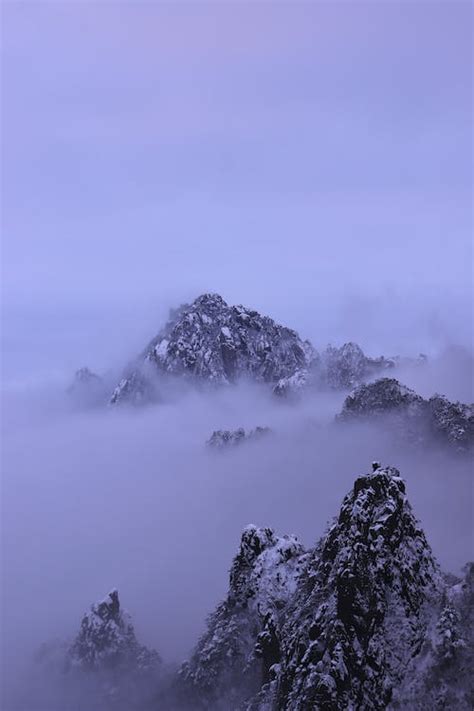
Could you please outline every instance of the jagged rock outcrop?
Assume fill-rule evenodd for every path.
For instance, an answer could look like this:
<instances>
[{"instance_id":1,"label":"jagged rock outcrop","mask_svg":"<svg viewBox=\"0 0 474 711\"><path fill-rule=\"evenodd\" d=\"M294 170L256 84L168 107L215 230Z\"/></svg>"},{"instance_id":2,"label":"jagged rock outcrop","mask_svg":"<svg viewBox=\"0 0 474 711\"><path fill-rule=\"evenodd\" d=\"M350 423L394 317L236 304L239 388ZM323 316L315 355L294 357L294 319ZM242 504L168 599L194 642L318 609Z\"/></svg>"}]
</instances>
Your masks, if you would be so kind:
<instances>
[{"instance_id":1,"label":"jagged rock outcrop","mask_svg":"<svg viewBox=\"0 0 474 711\"><path fill-rule=\"evenodd\" d=\"M259 711L381 711L385 709L467 709L472 701L473 685L470 675L473 657L472 633L474 565L470 566L463 584L442 575L423 532L406 497L405 484L397 470L374 462L372 473L357 478L332 526L314 548L306 553L294 538L277 538L271 529L247 528L243 533L240 551L232 566L228 597L209 618L208 629L179 675L180 708Z\"/></svg>"},{"instance_id":2,"label":"jagged rock outcrop","mask_svg":"<svg viewBox=\"0 0 474 711\"><path fill-rule=\"evenodd\" d=\"M245 376L257 382L276 383L280 380L310 366L315 356L314 350L308 341L303 341L295 331L276 323L272 319L242 306L229 306L218 294L204 294L188 305L184 305L172 313L166 326L150 344L114 391L111 402L116 403L135 398L136 382L142 398L143 383L150 379L150 372L161 374L187 376L199 381L216 384L228 384ZM143 365L151 366L149 373L143 373Z\"/></svg>"},{"instance_id":3,"label":"jagged rock outcrop","mask_svg":"<svg viewBox=\"0 0 474 711\"><path fill-rule=\"evenodd\" d=\"M377 419L388 416L396 436L418 443L425 443L431 438L442 444L446 444L461 452L469 450L474 443L474 406L454 403L439 395L426 400L394 378L383 378L370 383L359 386L346 398L341 412L337 417L337 421L348 422Z\"/></svg>"},{"instance_id":4,"label":"jagged rock outcrop","mask_svg":"<svg viewBox=\"0 0 474 711\"><path fill-rule=\"evenodd\" d=\"M41 667L43 683L38 685L36 692L38 709L63 709L67 708L118 711L147 708L166 678L159 653L138 643L130 616L121 607L118 592L114 589L105 598L94 604L83 616L79 631L73 641L55 640L42 645L36 655L35 661ZM44 689L44 678L49 682Z\"/></svg>"},{"instance_id":5,"label":"jagged rock outcrop","mask_svg":"<svg viewBox=\"0 0 474 711\"><path fill-rule=\"evenodd\" d=\"M160 675L160 656L138 644L129 616L122 610L115 589L84 616L79 633L66 652L67 671L101 681L93 699L107 702L103 707L125 711L134 708L154 708L166 711L343 711L420 710L469 711L474 701L474 562L466 567L463 581L441 573L423 531L407 500L405 484L397 469L373 462L370 474L359 476L343 501L340 512L319 542L307 552L294 536L277 536L273 530L250 525L243 530L239 551L231 566L228 594L208 619L207 629L190 658L176 674Z\"/></svg>"},{"instance_id":6,"label":"jagged rock outcrop","mask_svg":"<svg viewBox=\"0 0 474 711\"><path fill-rule=\"evenodd\" d=\"M80 631L71 645L68 652L68 661L71 666L86 671L123 670L128 673L133 672L147 672L152 671L160 665L160 658L157 652L146 648L138 643L130 616L121 608L118 591L114 589L102 600L92 605L89 612L84 615L81 624Z\"/></svg>"},{"instance_id":7,"label":"jagged rock outcrop","mask_svg":"<svg viewBox=\"0 0 474 711\"><path fill-rule=\"evenodd\" d=\"M287 615L288 621L282 632L286 644L277 684L267 692L276 699L278 708L296 710L303 709L385 709L390 701L393 689L402 679L405 667L423 643L431 614L441 595L442 580L431 550L407 500L404 483L396 469L387 466L357 479L352 490L344 499L338 519L314 551L301 579Z\"/></svg>"},{"instance_id":8,"label":"jagged rock outcrop","mask_svg":"<svg viewBox=\"0 0 474 711\"><path fill-rule=\"evenodd\" d=\"M272 666L279 660L281 652L280 632L287 603L295 592L298 574L305 558L303 547L294 536L277 537L272 529L249 526L243 532L239 552L232 564L228 595L209 618L207 631L200 640L189 662L183 666L180 672L180 703L187 709L216 709L228 711L238 708L242 702L254 695L269 678Z\"/></svg>"},{"instance_id":9,"label":"jagged rock outcrop","mask_svg":"<svg viewBox=\"0 0 474 711\"><path fill-rule=\"evenodd\" d=\"M218 430L214 431L209 439L206 443L209 447L216 449L228 448L246 442L257 440L271 432L271 428L258 426L254 429L246 432L244 428L239 428L235 430Z\"/></svg>"}]
</instances>

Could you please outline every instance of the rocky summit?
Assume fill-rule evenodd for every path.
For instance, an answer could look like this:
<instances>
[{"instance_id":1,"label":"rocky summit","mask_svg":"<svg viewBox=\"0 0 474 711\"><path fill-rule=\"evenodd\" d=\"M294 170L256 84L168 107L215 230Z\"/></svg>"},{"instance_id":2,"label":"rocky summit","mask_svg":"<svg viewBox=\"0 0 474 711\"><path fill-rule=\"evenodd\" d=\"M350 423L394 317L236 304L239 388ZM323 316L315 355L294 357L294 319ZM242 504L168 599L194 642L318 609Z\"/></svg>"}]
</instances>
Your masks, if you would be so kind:
<instances>
[{"instance_id":1,"label":"rocky summit","mask_svg":"<svg viewBox=\"0 0 474 711\"><path fill-rule=\"evenodd\" d=\"M216 384L228 384L245 376L257 382L277 383L281 379L292 375L299 370L309 368L316 355L310 343L302 340L294 330L278 324L272 319L242 306L230 306L218 294L203 294L191 304L182 306L173 312L163 330L151 342L114 391L110 402L115 403L135 398L135 381L139 386L139 398L143 397L143 378L154 373L188 376L198 380Z\"/></svg>"},{"instance_id":2,"label":"rocky summit","mask_svg":"<svg viewBox=\"0 0 474 711\"><path fill-rule=\"evenodd\" d=\"M179 692L183 706L190 709L238 709L240 705L259 691L263 683L270 679L272 668L280 659L282 651L281 628L284 621L284 612L296 589L297 579L305 557L303 547L294 536L278 537L271 528L259 528L251 524L243 531L239 551L232 564L227 597L209 618L207 630L199 642L190 660L181 668L179 676Z\"/></svg>"},{"instance_id":3,"label":"rocky summit","mask_svg":"<svg viewBox=\"0 0 474 711\"><path fill-rule=\"evenodd\" d=\"M109 399L111 403L142 403L158 399L156 376L182 376L195 382L225 385L246 378L252 381L270 384L275 394L281 397L294 395L309 387L347 390L395 366L396 359L367 357L356 343L347 343L339 348L330 346L320 355L309 341L301 338L296 331L276 323L273 319L243 306L229 306L219 294L203 294L190 304L186 304L172 311L167 324L125 372Z\"/></svg>"},{"instance_id":4,"label":"rocky summit","mask_svg":"<svg viewBox=\"0 0 474 711\"><path fill-rule=\"evenodd\" d=\"M83 616L79 632L69 648L68 659L71 666L88 671L101 671L122 669L144 672L151 670L161 663L159 655L138 643L130 616L121 608L118 591L114 589L102 600L92 605L89 611Z\"/></svg>"},{"instance_id":5,"label":"rocky summit","mask_svg":"<svg viewBox=\"0 0 474 711\"><path fill-rule=\"evenodd\" d=\"M474 443L474 406L450 401L445 397L438 395L425 399L393 378L382 378L371 383L359 385L346 399L341 412L337 417L338 421L347 422L370 420L384 416L390 418L394 433L403 439L422 444L432 440L461 452L469 451Z\"/></svg>"},{"instance_id":6,"label":"rocky summit","mask_svg":"<svg viewBox=\"0 0 474 711\"><path fill-rule=\"evenodd\" d=\"M442 573L407 497L405 483L397 469L374 462L370 472L357 477L343 501L339 513L318 543L306 551L294 535L278 536L273 529L248 525L242 533L239 549L231 565L227 595L208 618L207 627L187 662L176 669L163 670L159 655L138 643L129 617L121 608L116 589L84 615L78 635L66 650L66 679L78 674L99 680L100 708L127 711L134 709L161 711L375 711L402 709L470 711L474 697L472 666L474 659L474 563L466 566L464 580Z\"/></svg>"},{"instance_id":7,"label":"rocky summit","mask_svg":"<svg viewBox=\"0 0 474 711\"><path fill-rule=\"evenodd\" d=\"M178 687L183 708L259 711L281 710L290 711L331 711L424 708L468 709L472 699L473 685L468 666L473 657L472 634L462 636L463 623L472 626L473 604L472 566L468 566L465 582L443 576L406 496L405 484L397 470L374 463L372 473L358 477L342 504L339 515L316 546L306 552L294 537L277 537L272 530L249 526L243 533L240 549L231 569L228 595L209 619L208 627L189 662L180 670ZM456 682L456 671L461 675L462 683Z\"/></svg>"}]
</instances>

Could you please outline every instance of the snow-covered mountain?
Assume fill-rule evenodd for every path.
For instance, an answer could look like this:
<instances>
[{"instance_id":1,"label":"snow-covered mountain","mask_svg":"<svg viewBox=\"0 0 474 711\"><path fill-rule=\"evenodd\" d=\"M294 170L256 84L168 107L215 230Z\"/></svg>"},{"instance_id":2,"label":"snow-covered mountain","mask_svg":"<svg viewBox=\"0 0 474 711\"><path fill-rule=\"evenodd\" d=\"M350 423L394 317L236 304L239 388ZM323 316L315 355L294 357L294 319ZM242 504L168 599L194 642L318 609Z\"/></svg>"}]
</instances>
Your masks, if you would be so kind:
<instances>
[{"instance_id":1,"label":"snow-covered mountain","mask_svg":"<svg viewBox=\"0 0 474 711\"><path fill-rule=\"evenodd\" d=\"M260 711L296 711L309 710L332 711L419 708L469 709L473 690L468 664L472 661L473 566L468 567L465 582L455 581L441 574L429 545L407 499L404 482L396 469L374 464L372 473L357 478L332 526L318 544L306 553L294 537L278 538L272 530L250 527L243 532L240 550L232 565L228 595L209 619L207 632L201 638L190 661L180 670L180 702L185 708Z\"/></svg>"},{"instance_id":2,"label":"snow-covered mountain","mask_svg":"<svg viewBox=\"0 0 474 711\"><path fill-rule=\"evenodd\" d=\"M207 627L188 661L177 671L164 671L158 654L138 644L129 616L122 611L116 590L86 612L75 640L62 653L67 675L97 679L100 697L110 709L147 709L157 711L348 711L381 711L385 709L445 709L451 711L469 711L474 697L474 683L471 672L474 659L474 564L468 564L464 581L442 573L407 498L405 483L397 469L373 463L371 473L357 477L327 532L315 546L306 551L294 535L280 537L271 529L248 525L243 532L239 549L230 569L228 593L208 619Z\"/></svg>"},{"instance_id":3,"label":"snow-covered mountain","mask_svg":"<svg viewBox=\"0 0 474 711\"><path fill-rule=\"evenodd\" d=\"M78 667L85 670L110 670L125 669L131 671L147 672L159 666L160 660L158 653L139 644L136 638L134 628L129 614L121 608L118 591L114 589L102 600L92 605L89 611L84 614L79 631L68 651L68 661L72 667Z\"/></svg>"},{"instance_id":4,"label":"snow-covered mountain","mask_svg":"<svg viewBox=\"0 0 474 711\"><path fill-rule=\"evenodd\" d=\"M231 567L228 595L209 618L207 631L200 640L189 662L184 665L180 672L180 687L181 701L196 709L233 709L258 692L263 684L270 679L273 665L279 662L281 654L281 628L284 621L284 612L296 589L297 581L305 556L303 548L294 536L277 537L272 529L250 525L243 532L239 551Z\"/></svg>"},{"instance_id":5,"label":"snow-covered mountain","mask_svg":"<svg viewBox=\"0 0 474 711\"><path fill-rule=\"evenodd\" d=\"M366 380L395 366L396 359L368 358L357 344L347 343L339 348L330 346L320 355L308 340L303 340L296 331L276 323L273 319L240 305L230 307L219 294L203 294L190 304L186 304L171 312L168 323L149 344L135 362L128 367L109 400L113 404L124 402L140 403L152 401L160 396L156 376L182 376L195 382L225 385L243 378L270 384L275 395L286 396L297 393L311 386L334 389L349 389Z\"/></svg>"},{"instance_id":6,"label":"snow-covered mountain","mask_svg":"<svg viewBox=\"0 0 474 711\"><path fill-rule=\"evenodd\" d=\"M215 384L227 384L244 377L261 382L276 383L281 379L292 375L297 371L310 368L316 357L316 353L310 343L301 339L294 330L278 324L270 318L242 306L229 306L218 294L203 294L191 304L183 306L173 312L167 324L152 341L115 389L110 402L142 400L146 397L147 383L154 373L187 376L197 380Z\"/></svg>"},{"instance_id":7,"label":"snow-covered mountain","mask_svg":"<svg viewBox=\"0 0 474 711\"><path fill-rule=\"evenodd\" d=\"M432 437L438 442L449 446L461 452L470 450L474 443L474 406L451 401L440 395L435 395L429 399L425 399L393 378L383 378L370 383L360 385L346 398L342 410L337 419L344 422L379 419L381 417L388 417L394 433L403 439L418 443L425 443Z\"/></svg>"}]
</instances>

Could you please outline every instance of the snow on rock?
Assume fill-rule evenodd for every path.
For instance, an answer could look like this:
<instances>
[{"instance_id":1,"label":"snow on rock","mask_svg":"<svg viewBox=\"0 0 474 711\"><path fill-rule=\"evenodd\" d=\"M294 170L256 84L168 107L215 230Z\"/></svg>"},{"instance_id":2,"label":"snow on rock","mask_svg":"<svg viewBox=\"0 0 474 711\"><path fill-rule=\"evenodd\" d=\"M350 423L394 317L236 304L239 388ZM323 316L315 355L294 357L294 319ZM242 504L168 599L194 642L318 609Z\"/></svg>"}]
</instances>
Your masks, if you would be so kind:
<instances>
[{"instance_id":1,"label":"snow on rock","mask_svg":"<svg viewBox=\"0 0 474 711\"><path fill-rule=\"evenodd\" d=\"M294 536L278 537L272 529L248 525L243 532L239 552L233 562L230 573L229 590L226 598L209 618L207 630L199 641L189 662L182 667L180 674L181 703L187 708L198 709L220 709L227 711L238 708L242 702L251 697L269 680L272 666L280 660L281 652L280 630L284 620L284 611L296 588L298 575L305 557L303 548Z\"/></svg>"},{"instance_id":2,"label":"snow on rock","mask_svg":"<svg viewBox=\"0 0 474 711\"><path fill-rule=\"evenodd\" d=\"M209 618L208 629L199 642L190 660L179 673L180 708L259 711L305 711L310 709L330 711L424 708L468 709L464 700L472 698L472 684L468 679L472 663L472 633L474 565L469 568L465 583L455 585L441 574L425 536L407 500L405 484L397 469L373 463L371 472L356 479L329 531L312 550L305 552L294 537L278 538L271 529L248 526L243 533L239 552L232 565L228 595ZM456 687L455 669L461 664L462 688ZM425 706L421 701L428 688L436 687ZM435 697L450 702L445 706L432 703ZM469 626L469 635L461 631Z\"/></svg>"},{"instance_id":3,"label":"snow on rock","mask_svg":"<svg viewBox=\"0 0 474 711\"><path fill-rule=\"evenodd\" d=\"M146 672L152 670L160 664L160 658L157 652L148 649L138 643L130 616L121 608L118 591L114 589L102 600L92 605L89 611L83 617L79 633L69 648L68 657L71 666L80 668L84 670L102 670L123 668L129 672L134 671Z\"/></svg>"},{"instance_id":4,"label":"snow on rock","mask_svg":"<svg viewBox=\"0 0 474 711\"><path fill-rule=\"evenodd\" d=\"M474 706L474 677L472 671L474 667L474 563L470 563L465 566L465 578L452 586L447 585L439 613L433 616L430 633L426 638L421 653L413 659L407 669L401 685L395 690L390 709L418 709L422 711L431 711L435 709L442 709L458 711L471 711Z\"/></svg>"},{"instance_id":5,"label":"snow on rock","mask_svg":"<svg viewBox=\"0 0 474 711\"><path fill-rule=\"evenodd\" d=\"M170 319L163 329L149 345L115 390L110 402L115 403L131 399L143 398L143 390L147 388L142 376L142 365L149 364L155 373L187 376L198 380L216 384L228 384L244 376L260 382L276 383L282 378L289 377L299 370L308 369L316 355L310 343L302 340L294 330L275 323L272 319L242 306L229 306L218 294L203 294L191 304L187 304L172 312Z\"/></svg>"},{"instance_id":6,"label":"snow on rock","mask_svg":"<svg viewBox=\"0 0 474 711\"><path fill-rule=\"evenodd\" d=\"M310 375L307 370L298 370L292 375L287 377L281 378L273 388L273 393L278 396L287 398L287 397L296 395L306 388L310 380Z\"/></svg>"},{"instance_id":7,"label":"snow on rock","mask_svg":"<svg viewBox=\"0 0 474 711\"><path fill-rule=\"evenodd\" d=\"M254 441L271 432L271 428L258 426L254 429L246 432L244 428L239 428L235 430L218 430L214 431L209 439L206 443L208 446L216 449L220 449L250 441Z\"/></svg>"},{"instance_id":8,"label":"snow on rock","mask_svg":"<svg viewBox=\"0 0 474 711\"><path fill-rule=\"evenodd\" d=\"M439 395L426 400L394 378L382 378L371 383L360 385L346 398L341 412L337 417L338 421L348 422L357 420L370 419L383 415L390 416L396 435L418 443L424 443L430 437L434 437L438 442L449 445L459 452L466 451L474 444L474 406L454 403Z\"/></svg>"},{"instance_id":9,"label":"snow on rock","mask_svg":"<svg viewBox=\"0 0 474 711\"><path fill-rule=\"evenodd\" d=\"M386 709L393 689L403 676L405 666L422 644L427 627L429 611L439 598L442 585L440 573L424 534L413 514L405 493L405 485L398 471L391 467L382 468L375 465L374 472L356 479L352 490L344 499L338 518L311 554L286 615L287 621L281 633L285 641L285 661L273 686L269 685L266 697L274 697L278 709L303 709Z\"/></svg>"},{"instance_id":10,"label":"snow on rock","mask_svg":"<svg viewBox=\"0 0 474 711\"><path fill-rule=\"evenodd\" d=\"M122 402L127 402L128 404L139 405L151 402L156 398L156 388L152 377L145 375L147 369L142 370L135 370L121 380L114 390L110 399L110 404L113 405Z\"/></svg>"},{"instance_id":11,"label":"snow on rock","mask_svg":"<svg viewBox=\"0 0 474 711\"><path fill-rule=\"evenodd\" d=\"M457 402L452 402L440 395L436 395L428 400L428 409L430 417L430 424L432 432L438 437L460 450L468 449L474 443L474 405L468 405Z\"/></svg>"}]
</instances>

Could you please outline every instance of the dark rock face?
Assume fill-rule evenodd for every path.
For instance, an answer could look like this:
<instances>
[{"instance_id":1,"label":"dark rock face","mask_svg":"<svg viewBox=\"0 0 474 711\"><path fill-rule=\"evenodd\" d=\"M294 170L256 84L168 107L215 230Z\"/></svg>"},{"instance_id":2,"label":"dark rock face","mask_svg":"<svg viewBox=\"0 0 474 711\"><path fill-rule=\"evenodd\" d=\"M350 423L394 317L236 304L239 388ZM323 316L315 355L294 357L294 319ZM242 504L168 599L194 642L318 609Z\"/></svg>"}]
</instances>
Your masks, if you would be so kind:
<instances>
[{"instance_id":1,"label":"dark rock face","mask_svg":"<svg viewBox=\"0 0 474 711\"><path fill-rule=\"evenodd\" d=\"M415 416L424 409L424 400L412 390L403 385L397 380L393 378L383 378L370 383L359 386L346 398L339 419L347 420L357 417L371 417L375 415L397 412L411 413Z\"/></svg>"},{"instance_id":2,"label":"dark rock face","mask_svg":"<svg viewBox=\"0 0 474 711\"><path fill-rule=\"evenodd\" d=\"M389 467L377 469L372 473L357 479L351 492L345 498L337 521L315 550L302 576L288 614L288 623L283 630L286 653L278 684L267 692L276 698L278 709L385 709L390 701L393 689L403 676L404 666L419 649L426 633L431 606L439 599L442 586L441 577L423 532L413 515L405 494L405 486L397 470Z\"/></svg>"},{"instance_id":3,"label":"dark rock face","mask_svg":"<svg viewBox=\"0 0 474 711\"><path fill-rule=\"evenodd\" d=\"M180 672L180 688L189 708L264 711L272 709L291 711L344 711L351 709L380 711L387 708L419 708L405 701L419 699L426 690L426 648L437 629L438 640L432 660L449 659L454 669L463 655L462 665L472 658L472 638L468 652L459 630L472 622L474 565L461 588L441 575L423 531L413 514L405 492L405 484L397 470L374 462L371 473L357 478L351 492L345 497L339 515L327 533L313 549L305 553L294 538L277 538L271 529L246 528L243 535L240 550L232 565L228 597L210 617L208 631L200 641L189 663ZM472 686L465 669L465 690L455 697L471 698ZM429 672L431 680L438 672L438 665ZM454 693L445 690L445 699L452 699ZM461 704L439 708L467 708Z\"/></svg>"},{"instance_id":4,"label":"dark rock face","mask_svg":"<svg viewBox=\"0 0 474 711\"><path fill-rule=\"evenodd\" d=\"M350 389L363 382L375 374L383 372L395 367L395 361L384 357L374 358L367 357L359 346L353 342L349 342L338 348L330 346L322 353L321 361L322 378L326 385L334 389Z\"/></svg>"},{"instance_id":5,"label":"dark rock face","mask_svg":"<svg viewBox=\"0 0 474 711\"><path fill-rule=\"evenodd\" d=\"M217 430L213 432L210 438L206 443L211 448L219 449L231 447L246 442L257 440L271 432L270 428L266 427L256 427L256 428L247 432L243 428L239 428L236 430Z\"/></svg>"},{"instance_id":6,"label":"dark rock face","mask_svg":"<svg viewBox=\"0 0 474 711\"><path fill-rule=\"evenodd\" d=\"M271 318L263 316L242 306L229 306L218 294L204 294L189 305L185 305L173 313L169 321L160 333L149 345L136 364L116 388L111 401L115 403L132 398L135 389L134 382L144 363L151 365L156 373L187 376L198 380L216 384L228 384L244 376L258 382L275 383L299 370L308 368L316 354L308 341L303 341L295 331L275 323Z\"/></svg>"},{"instance_id":7,"label":"dark rock face","mask_svg":"<svg viewBox=\"0 0 474 711\"><path fill-rule=\"evenodd\" d=\"M138 644L129 616L121 609L117 591L113 591L84 616L78 636L66 651L67 671L100 679L99 707L122 711L134 708L189 711L374 711L410 709L467 711L474 706L474 563L467 565L463 581L441 573L424 534L407 500L405 484L398 470L372 462L372 472L357 478L342 503L340 512L322 539L307 552L294 536L277 536L271 528L246 527L231 567L227 597L209 617L207 626L190 659L176 674L162 675L159 655Z\"/></svg>"},{"instance_id":8,"label":"dark rock face","mask_svg":"<svg viewBox=\"0 0 474 711\"><path fill-rule=\"evenodd\" d=\"M424 711L439 709L462 711L470 711L474 706L474 685L472 671L474 667L474 563L470 563L464 568L465 574L464 579L451 585L447 584L439 614L433 618L431 629L419 656L414 658L408 668L401 686L395 690L391 709L417 709Z\"/></svg>"},{"instance_id":9,"label":"dark rock face","mask_svg":"<svg viewBox=\"0 0 474 711\"><path fill-rule=\"evenodd\" d=\"M122 668L129 672L137 671L146 672L154 669L161 663L157 652L149 650L137 642L133 626L129 615L121 609L117 590L112 590L107 597L91 606L90 611L84 615L79 633L70 647L68 654L68 659L71 666L88 671L114 670Z\"/></svg>"},{"instance_id":10,"label":"dark rock face","mask_svg":"<svg viewBox=\"0 0 474 711\"><path fill-rule=\"evenodd\" d=\"M438 394L427 401L394 378L383 378L371 383L362 385L357 388L346 398L341 413L337 416L338 421L349 422L383 416L390 416L396 435L404 439L423 444L431 437L440 443L448 445L460 452L469 450L474 442L474 406L451 402Z\"/></svg>"},{"instance_id":11,"label":"dark rock face","mask_svg":"<svg viewBox=\"0 0 474 711\"><path fill-rule=\"evenodd\" d=\"M304 559L303 548L294 536L277 537L272 529L249 526L243 532L239 551L231 567L228 595L209 618L207 631L200 640L190 660L180 671L181 704L191 709L218 709L224 711L239 708L240 704L253 696L270 677L272 666L280 660L281 650L280 632L283 621L282 615L290 597L294 594L298 574Z\"/></svg>"},{"instance_id":12,"label":"dark rock face","mask_svg":"<svg viewBox=\"0 0 474 711\"><path fill-rule=\"evenodd\" d=\"M430 424L432 432L439 438L459 450L465 450L471 447L474 441L474 406L451 402L446 398L440 395L434 395L428 402L428 408L430 416Z\"/></svg>"}]
</instances>

